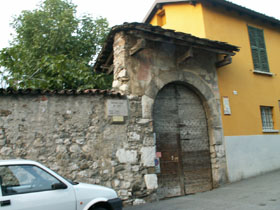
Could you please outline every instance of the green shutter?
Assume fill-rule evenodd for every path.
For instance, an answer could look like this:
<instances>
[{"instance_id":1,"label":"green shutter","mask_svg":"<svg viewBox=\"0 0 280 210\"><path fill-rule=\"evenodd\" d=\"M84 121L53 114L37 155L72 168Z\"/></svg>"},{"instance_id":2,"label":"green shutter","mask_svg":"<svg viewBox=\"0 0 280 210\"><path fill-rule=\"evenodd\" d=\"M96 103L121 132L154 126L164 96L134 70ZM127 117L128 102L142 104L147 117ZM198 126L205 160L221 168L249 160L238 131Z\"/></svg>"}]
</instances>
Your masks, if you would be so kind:
<instances>
[{"instance_id":1,"label":"green shutter","mask_svg":"<svg viewBox=\"0 0 280 210\"><path fill-rule=\"evenodd\" d=\"M248 28L249 34L251 48L253 45L253 47L257 47L257 39L255 31L255 29L249 26Z\"/></svg>"},{"instance_id":2,"label":"green shutter","mask_svg":"<svg viewBox=\"0 0 280 210\"><path fill-rule=\"evenodd\" d=\"M250 42L254 67L254 69L260 71L269 72L269 68L267 56L265 43L263 30L258 29L250 26L248 26L248 30L249 34Z\"/></svg>"},{"instance_id":3,"label":"green shutter","mask_svg":"<svg viewBox=\"0 0 280 210\"><path fill-rule=\"evenodd\" d=\"M261 63L259 55L259 52L257 48L253 47L251 47L253 62L255 71L256 70L260 70L261 68Z\"/></svg>"},{"instance_id":4,"label":"green shutter","mask_svg":"<svg viewBox=\"0 0 280 210\"><path fill-rule=\"evenodd\" d=\"M261 69L266 72L269 72L269 68L268 63L266 51L265 49L261 49L260 51L259 49L260 57L261 65Z\"/></svg>"}]
</instances>

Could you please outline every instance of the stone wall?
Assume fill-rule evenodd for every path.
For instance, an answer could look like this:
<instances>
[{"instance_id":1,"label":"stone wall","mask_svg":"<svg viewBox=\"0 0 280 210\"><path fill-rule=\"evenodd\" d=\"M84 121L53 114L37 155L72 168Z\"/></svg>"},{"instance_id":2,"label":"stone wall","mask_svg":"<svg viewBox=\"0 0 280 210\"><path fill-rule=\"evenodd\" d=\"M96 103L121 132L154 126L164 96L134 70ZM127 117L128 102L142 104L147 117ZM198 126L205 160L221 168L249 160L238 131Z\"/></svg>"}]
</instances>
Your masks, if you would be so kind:
<instances>
[{"instance_id":1,"label":"stone wall","mask_svg":"<svg viewBox=\"0 0 280 210\"><path fill-rule=\"evenodd\" d=\"M154 191L153 180L146 177L149 186L145 186L144 177L148 172L153 164L154 157L150 155L154 149L152 130L152 123L148 120L141 120L141 98L135 97L129 99L121 98L123 100L127 100L129 104L129 116L125 118L124 123L116 124L112 123L112 117L106 116L106 101L116 99L107 96L99 95L79 95L75 96L55 95L11 95L5 96L1 95L0 100L0 159L22 158L35 160L41 162L60 174L70 179L78 181L103 185L114 188L122 199L127 203L138 202L144 202L143 198L147 200L154 199L151 195Z\"/></svg>"}]
</instances>

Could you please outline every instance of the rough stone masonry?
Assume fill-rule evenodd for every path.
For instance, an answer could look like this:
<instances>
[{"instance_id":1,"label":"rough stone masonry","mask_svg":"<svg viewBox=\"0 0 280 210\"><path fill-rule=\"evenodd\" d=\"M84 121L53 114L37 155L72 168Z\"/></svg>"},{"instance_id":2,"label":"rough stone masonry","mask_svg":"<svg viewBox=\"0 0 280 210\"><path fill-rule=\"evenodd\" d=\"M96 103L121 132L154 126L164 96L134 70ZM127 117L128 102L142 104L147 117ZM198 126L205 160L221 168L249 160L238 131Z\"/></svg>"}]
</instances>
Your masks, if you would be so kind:
<instances>
[{"instance_id":1,"label":"rough stone masonry","mask_svg":"<svg viewBox=\"0 0 280 210\"><path fill-rule=\"evenodd\" d=\"M18 93L5 95L1 95L0 106L0 131L1 159L22 158L36 160L48 166L60 174L72 180L104 185L116 189L120 197L128 202L132 202L133 198L149 196L155 188L152 178L146 176L148 188L143 181L143 178L148 172L149 167L153 166L154 156L154 146L152 134L152 125L150 121L140 120L142 114L141 109L141 101L138 97L128 100L124 97L120 98L98 94L63 95L59 94L30 94L25 95ZM112 123L112 117L106 116L106 104L108 100L123 100L128 101L129 105L130 115L126 118L124 123L118 124Z\"/></svg>"}]
</instances>

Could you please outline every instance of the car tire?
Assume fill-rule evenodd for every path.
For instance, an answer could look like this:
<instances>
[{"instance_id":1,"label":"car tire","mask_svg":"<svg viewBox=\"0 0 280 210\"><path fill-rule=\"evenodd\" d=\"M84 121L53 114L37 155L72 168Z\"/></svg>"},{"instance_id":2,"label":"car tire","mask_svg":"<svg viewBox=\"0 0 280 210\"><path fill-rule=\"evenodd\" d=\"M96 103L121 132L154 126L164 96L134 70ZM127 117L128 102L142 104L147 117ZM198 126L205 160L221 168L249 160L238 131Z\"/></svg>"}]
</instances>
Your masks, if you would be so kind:
<instances>
[{"instance_id":1,"label":"car tire","mask_svg":"<svg viewBox=\"0 0 280 210\"><path fill-rule=\"evenodd\" d=\"M93 208L93 210L109 210L106 208L100 207L97 207Z\"/></svg>"}]
</instances>

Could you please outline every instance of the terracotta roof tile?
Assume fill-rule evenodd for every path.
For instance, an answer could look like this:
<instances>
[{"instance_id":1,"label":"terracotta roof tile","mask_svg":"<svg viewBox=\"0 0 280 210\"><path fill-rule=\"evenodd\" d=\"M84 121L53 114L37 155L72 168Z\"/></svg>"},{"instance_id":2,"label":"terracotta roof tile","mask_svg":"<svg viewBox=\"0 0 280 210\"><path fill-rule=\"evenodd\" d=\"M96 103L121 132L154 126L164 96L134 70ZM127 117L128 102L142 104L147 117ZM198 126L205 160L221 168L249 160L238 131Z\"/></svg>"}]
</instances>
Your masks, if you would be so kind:
<instances>
[{"instance_id":1,"label":"terracotta roof tile","mask_svg":"<svg viewBox=\"0 0 280 210\"><path fill-rule=\"evenodd\" d=\"M88 89L84 90L52 90L32 89L18 89L18 90L7 88L9 89L0 89L0 96L7 95L97 95L116 96L118 97L123 96L118 92L110 90Z\"/></svg>"}]
</instances>

